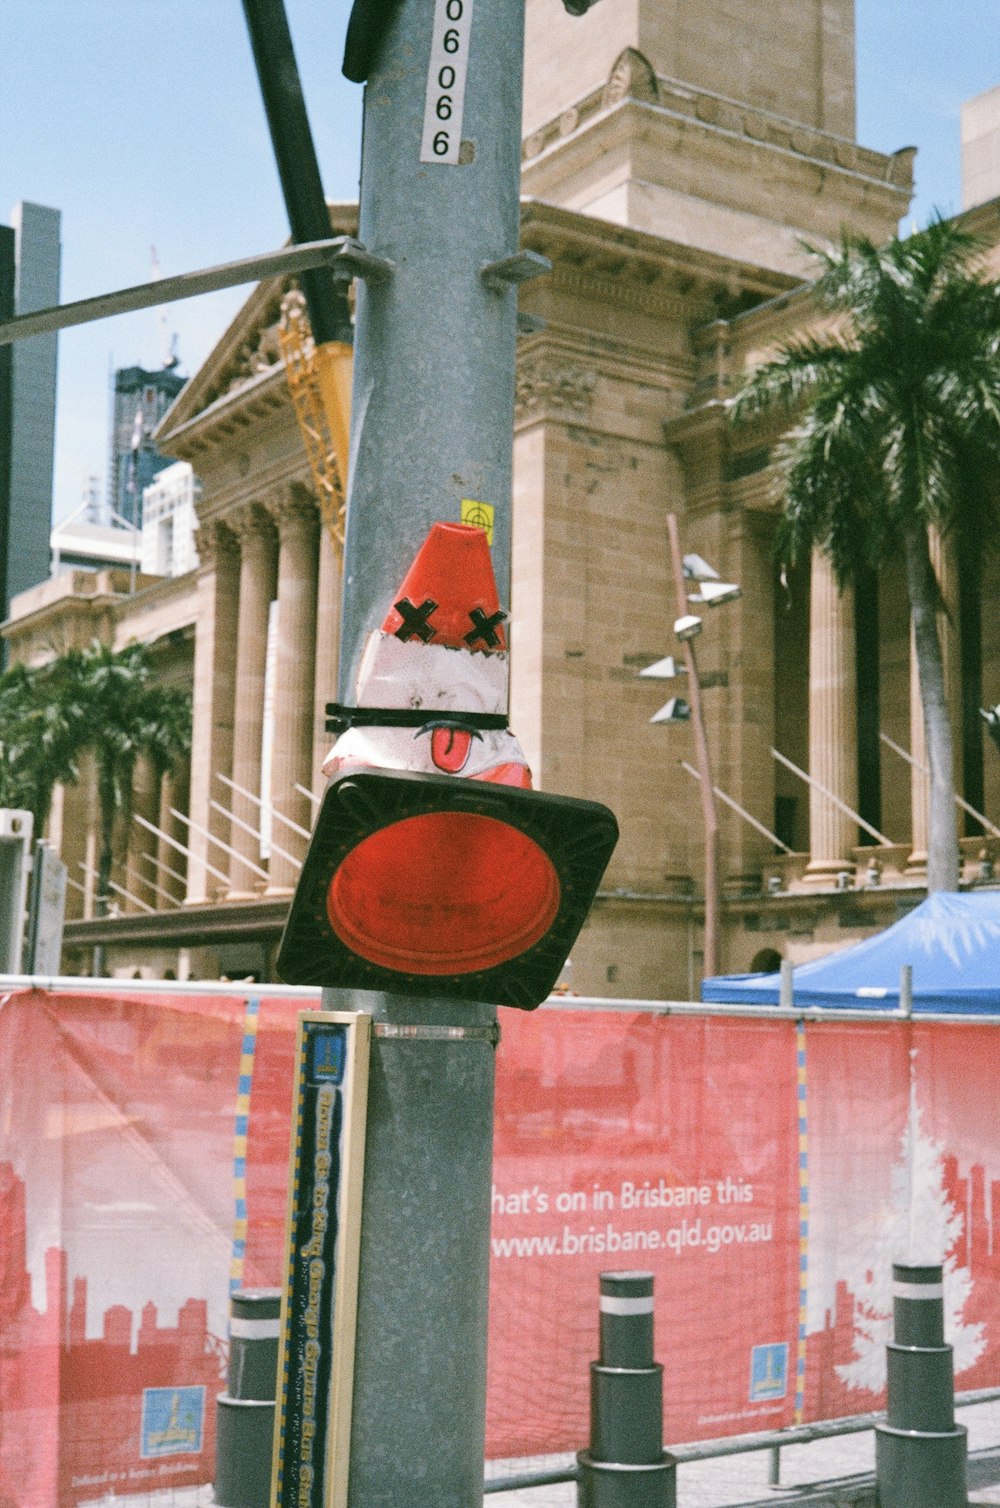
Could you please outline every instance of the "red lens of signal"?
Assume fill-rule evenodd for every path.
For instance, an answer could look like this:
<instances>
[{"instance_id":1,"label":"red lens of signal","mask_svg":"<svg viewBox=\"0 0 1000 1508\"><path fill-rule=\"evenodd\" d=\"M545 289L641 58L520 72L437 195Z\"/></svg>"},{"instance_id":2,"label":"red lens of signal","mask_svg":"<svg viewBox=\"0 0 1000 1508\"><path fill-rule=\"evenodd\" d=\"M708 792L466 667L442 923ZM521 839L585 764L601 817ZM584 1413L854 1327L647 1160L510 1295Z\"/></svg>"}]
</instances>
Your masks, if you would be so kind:
<instances>
[{"instance_id":1,"label":"red lens of signal","mask_svg":"<svg viewBox=\"0 0 1000 1508\"><path fill-rule=\"evenodd\" d=\"M457 811L428 813L398 820L363 839L341 862L328 885L326 903L329 922L342 942L365 960L384 968L417 975L462 974L493 968L523 954L547 934L559 910L561 889L555 866L539 844L518 829L496 818Z\"/></svg>"}]
</instances>

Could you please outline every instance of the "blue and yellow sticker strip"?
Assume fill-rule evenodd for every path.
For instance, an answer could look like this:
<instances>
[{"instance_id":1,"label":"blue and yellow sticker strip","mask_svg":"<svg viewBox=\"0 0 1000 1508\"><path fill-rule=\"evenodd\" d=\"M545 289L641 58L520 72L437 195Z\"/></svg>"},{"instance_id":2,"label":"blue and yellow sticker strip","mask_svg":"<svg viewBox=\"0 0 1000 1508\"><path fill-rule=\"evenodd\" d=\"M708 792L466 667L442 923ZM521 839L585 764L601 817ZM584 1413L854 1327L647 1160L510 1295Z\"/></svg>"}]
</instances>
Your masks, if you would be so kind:
<instances>
[{"instance_id":1,"label":"blue and yellow sticker strip","mask_svg":"<svg viewBox=\"0 0 1000 1508\"><path fill-rule=\"evenodd\" d=\"M229 1287L231 1294L242 1288L247 1236L246 1165L249 1112L260 1005L260 999L249 998L246 1003L240 1061L235 1120L233 1173L235 1213Z\"/></svg>"},{"instance_id":2,"label":"blue and yellow sticker strip","mask_svg":"<svg viewBox=\"0 0 1000 1508\"><path fill-rule=\"evenodd\" d=\"M794 1424L801 1424L804 1416L808 1306L809 1177L808 1170L808 1095L806 1034L804 1021L800 1020L796 1026L797 1112L798 1120L799 1218L799 1311L795 1379Z\"/></svg>"}]
</instances>

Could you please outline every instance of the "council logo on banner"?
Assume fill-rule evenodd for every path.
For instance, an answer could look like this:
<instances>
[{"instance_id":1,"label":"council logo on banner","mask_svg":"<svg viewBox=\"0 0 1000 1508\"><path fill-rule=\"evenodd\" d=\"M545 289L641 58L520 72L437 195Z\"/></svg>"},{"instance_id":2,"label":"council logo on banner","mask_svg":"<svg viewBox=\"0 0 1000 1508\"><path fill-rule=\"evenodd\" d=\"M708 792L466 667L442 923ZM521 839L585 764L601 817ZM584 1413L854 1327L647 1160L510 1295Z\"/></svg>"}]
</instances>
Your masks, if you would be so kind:
<instances>
[{"instance_id":1,"label":"council logo on banner","mask_svg":"<svg viewBox=\"0 0 1000 1508\"><path fill-rule=\"evenodd\" d=\"M749 1398L751 1402L767 1401L784 1398L787 1390L787 1373L788 1347L787 1343L755 1345L751 1351L750 1385Z\"/></svg>"},{"instance_id":2,"label":"council logo on banner","mask_svg":"<svg viewBox=\"0 0 1000 1508\"><path fill-rule=\"evenodd\" d=\"M144 1388L141 1424L141 1458L148 1459L177 1454L200 1453L202 1449L205 1405L205 1386Z\"/></svg>"}]
</instances>

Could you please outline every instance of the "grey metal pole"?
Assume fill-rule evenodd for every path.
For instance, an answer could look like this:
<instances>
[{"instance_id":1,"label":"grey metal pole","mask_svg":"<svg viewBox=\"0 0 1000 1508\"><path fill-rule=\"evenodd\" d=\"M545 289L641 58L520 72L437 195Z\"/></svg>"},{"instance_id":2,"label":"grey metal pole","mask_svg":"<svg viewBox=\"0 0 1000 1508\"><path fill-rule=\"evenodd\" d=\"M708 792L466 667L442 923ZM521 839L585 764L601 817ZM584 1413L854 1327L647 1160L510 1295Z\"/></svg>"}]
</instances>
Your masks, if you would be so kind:
<instances>
[{"instance_id":1,"label":"grey metal pole","mask_svg":"<svg viewBox=\"0 0 1000 1508\"><path fill-rule=\"evenodd\" d=\"M494 508L492 554L502 604L508 605L516 292L510 281L483 279L482 267L516 255L518 248L523 4L502 0L405 0L393 19L366 88L359 235L368 250L395 263L391 277L361 285L357 299L339 701L356 702L356 673L367 634L379 626L407 569L433 522L460 519L463 498ZM482 1501L485 1422L485 1371L496 1010L493 1006L324 990L324 1007L371 1010L373 1018L349 1489L349 1508L467 1508ZM453 132L455 161L421 161L428 112ZM432 68L432 36L447 55Z\"/></svg>"},{"instance_id":2,"label":"grey metal pole","mask_svg":"<svg viewBox=\"0 0 1000 1508\"><path fill-rule=\"evenodd\" d=\"M779 1006L785 1009L791 1009L794 1003L794 967L791 960L786 958L781 960L780 965L779 994Z\"/></svg>"},{"instance_id":3,"label":"grey metal pole","mask_svg":"<svg viewBox=\"0 0 1000 1508\"><path fill-rule=\"evenodd\" d=\"M500 0L450 0L462 25L472 12L459 160L456 165L420 161L434 13L443 6L404 1L390 30L365 95L359 236L367 250L396 264L393 277L359 285L356 323L339 700L352 701L356 670L366 635L381 623L389 599L434 521L459 519L462 499L483 501L496 509L493 536L494 569L501 602L510 603L510 509L517 290L487 284L480 269L518 251L523 4ZM459 103L454 86L450 97L451 126Z\"/></svg>"}]
</instances>

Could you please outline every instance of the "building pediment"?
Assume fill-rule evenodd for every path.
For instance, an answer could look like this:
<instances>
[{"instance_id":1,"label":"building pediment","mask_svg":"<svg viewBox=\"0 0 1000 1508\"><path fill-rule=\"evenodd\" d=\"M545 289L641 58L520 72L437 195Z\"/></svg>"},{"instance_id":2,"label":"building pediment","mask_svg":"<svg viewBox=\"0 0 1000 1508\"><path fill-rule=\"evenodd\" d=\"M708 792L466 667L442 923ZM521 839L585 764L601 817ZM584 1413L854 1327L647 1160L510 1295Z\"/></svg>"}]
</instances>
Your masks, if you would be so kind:
<instances>
[{"instance_id":1,"label":"building pediment","mask_svg":"<svg viewBox=\"0 0 1000 1508\"><path fill-rule=\"evenodd\" d=\"M553 264L552 273L525 287L521 300L528 305L534 289L548 286L578 292L626 308L697 323L721 315L731 315L797 288L801 279L786 273L772 271L738 256L724 256L665 237L535 199L521 199L521 246L544 254Z\"/></svg>"}]
</instances>

